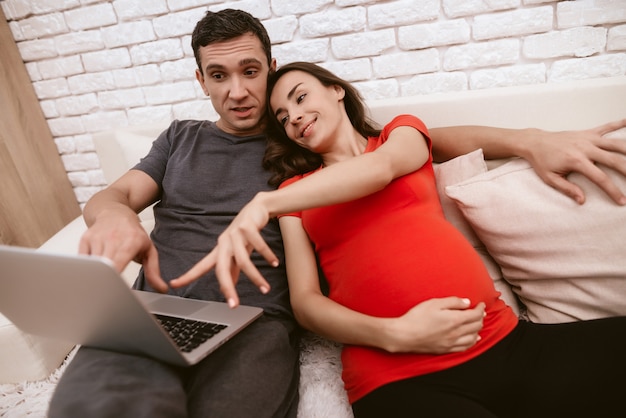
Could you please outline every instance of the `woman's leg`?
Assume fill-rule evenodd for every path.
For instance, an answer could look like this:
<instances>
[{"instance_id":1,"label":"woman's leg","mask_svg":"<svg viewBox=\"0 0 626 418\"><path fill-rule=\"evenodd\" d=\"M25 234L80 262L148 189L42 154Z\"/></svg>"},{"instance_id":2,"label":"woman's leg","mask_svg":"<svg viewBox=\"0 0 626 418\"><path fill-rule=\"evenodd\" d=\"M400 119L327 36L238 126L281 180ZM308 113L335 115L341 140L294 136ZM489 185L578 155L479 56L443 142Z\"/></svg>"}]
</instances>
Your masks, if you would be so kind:
<instances>
[{"instance_id":1,"label":"woman's leg","mask_svg":"<svg viewBox=\"0 0 626 418\"><path fill-rule=\"evenodd\" d=\"M438 386L422 384L421 379L408 379L402 381L391 383L377 389L352 405L355 418L382 418L386 417L405 418L425 417L432 418L467 417L478 418L498 418L478 402L470 398Z\"/></svg>"},{"instance_id":2,"label":"woman's leg","mask_svg":"<svg viewBox=\"0 0 626 418\"><path fill-rule=\"evenodd\" d=\"M526 417L583 416L605 417L626 416L626 403L624 403L624 376L626 376L626 316L586 321L582 321L560 324L540 324L524 323L514 353L510 357L511 374L518 376L519 398L518 404L515 408L516 416Z\"/></svg>"}]
</instances>

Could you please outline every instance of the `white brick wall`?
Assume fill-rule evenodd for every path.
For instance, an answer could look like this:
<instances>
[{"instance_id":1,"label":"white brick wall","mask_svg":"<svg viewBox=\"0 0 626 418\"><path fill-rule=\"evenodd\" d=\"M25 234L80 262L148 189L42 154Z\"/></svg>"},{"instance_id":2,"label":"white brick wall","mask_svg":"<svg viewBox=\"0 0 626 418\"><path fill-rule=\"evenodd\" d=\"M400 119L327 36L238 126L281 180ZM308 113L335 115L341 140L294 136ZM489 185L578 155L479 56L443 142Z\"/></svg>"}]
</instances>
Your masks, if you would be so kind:
<instances>
[{"instance_id":1,"label":"white brick wall","mask_svg":"<svg viewBox=\"0 0 626 418\"><path fill-rule=\"evenodd\" d=\"M217 115L196 84L194 75L195 63L190 45L191 30L206 9L217 10L229 7L245 9L263 21L273 42L273 53L280 65L295 60L306 60L318 63L350 81L369 99L518 85L539 84L626 74L626 0L588 0L566 1L531 0L240 0L4 0L0 2L30 76L79 202L83 203L105 183L90 135L99 130L177 118L215 119Z\"/></svg>"}]
</instances>

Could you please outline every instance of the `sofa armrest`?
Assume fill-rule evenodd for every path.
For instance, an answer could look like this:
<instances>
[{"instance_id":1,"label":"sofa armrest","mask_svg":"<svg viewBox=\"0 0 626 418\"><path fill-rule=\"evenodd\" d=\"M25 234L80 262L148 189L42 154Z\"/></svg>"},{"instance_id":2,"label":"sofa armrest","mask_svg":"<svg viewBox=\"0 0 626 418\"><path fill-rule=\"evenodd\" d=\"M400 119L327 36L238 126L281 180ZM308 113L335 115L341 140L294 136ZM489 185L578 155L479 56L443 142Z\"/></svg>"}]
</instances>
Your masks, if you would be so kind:
<instances>
[{"instance_id":1,"label":"sofa armrest","mask_svg":"<svg viewBox=\"0 0 626 418\"><path fill-rule=\"evenodd\" d=\"M43 251L60 253L65 254L76 254L78 251L80 238L87 228L86 228L82 215L77 217L59 231L40 246L39 250Z\"/></svg>"}]
</instances>

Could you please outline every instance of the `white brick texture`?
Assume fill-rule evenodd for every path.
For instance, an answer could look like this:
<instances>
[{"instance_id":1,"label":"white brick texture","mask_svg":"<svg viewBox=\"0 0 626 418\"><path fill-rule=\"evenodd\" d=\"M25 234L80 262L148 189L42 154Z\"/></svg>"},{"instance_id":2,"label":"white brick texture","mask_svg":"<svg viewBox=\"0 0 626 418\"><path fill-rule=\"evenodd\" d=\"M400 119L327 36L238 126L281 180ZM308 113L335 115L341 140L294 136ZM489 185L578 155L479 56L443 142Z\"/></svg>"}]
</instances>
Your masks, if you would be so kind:
<instances>
[{"instance_id":1,"label":"white brick texture","mask_svg":"<svg viewBox=\"0 0 626 418\"><path fill-rule=\"evenodd\" d=\"M399 47L403 49L420 49L424 48L465 43L470 40L470 26L465 19L456 19L433 23L428 23L399 27L398 30L398 37Z\"/></svg>"},{"instance_id":2,"label":"white brick texture","mask_svg":"<svg viewBox=\"0 0 626 418\"><path fill-rule=\"evenodd\" d=\"M366 99L373 99L464 90L547 83L626 74L626 0L587 0L567 1L533 0L114 0L4 0L0 2L67 171L80 205L105 184L90 135L104 129L169 120L174 118L217 119L218 115L197 84L194 74L196 65L190 45L191 31L207 9L214 11L229 7L243 9L258 17L266 27L273 43L272 53L279 65L298 60L315 62L353 83Z\"/></svg>"},{"instance_id":3,"label":"white brick texture","mask_svg":"<svg viewBox=\"0 0 626 418\"><path fill-rule=\"evenodd\" d=\"M586 57L600 52L605 48L607 40L607 29L603 28L581 27L537 35L530 36L525 39L523 49L524 54L526 58L541 59L559 57Z\"/></svg>"},{"instance_id":4,"label":"white brick texture","mask_svg":"<svg viewBox=\"0 0 626 418\"><path fill-rule=\"evenodd\" d=\"M336 37L331 40L332 51L337 58L344 59L348 59L367 56L375 56L380 54L384 51L393 48L396 43L396 37L393 29L385 29L381 30L347 35Z\"/></svg>"},{"instance_id":5,"label":"white brick texture","mask_svg":"<svg viewBox=\"0 0 626 418\"><path fill-rule=\"evenodd\" d=\"M474 17L473 32L474 39L479 40L483 40L524 35L534 33L540 33L548 31L552 29L553 19L553 8L548 6L529 9L523 9L478 16Z\"/></svg>"},{"instance_id":6,"label":"white brick texture","mask_svg":"<svg viewBox=\"0 0 626 418\"><path fill-rule=\"evenodd\" d=\"M349 32L359 31L364 28L367 21L366 14L366 9L362 7L354 7L345 9L333 10L305 15L300 18L300 30L303 37L312 38Z\"/></svg>"}]
</instances>

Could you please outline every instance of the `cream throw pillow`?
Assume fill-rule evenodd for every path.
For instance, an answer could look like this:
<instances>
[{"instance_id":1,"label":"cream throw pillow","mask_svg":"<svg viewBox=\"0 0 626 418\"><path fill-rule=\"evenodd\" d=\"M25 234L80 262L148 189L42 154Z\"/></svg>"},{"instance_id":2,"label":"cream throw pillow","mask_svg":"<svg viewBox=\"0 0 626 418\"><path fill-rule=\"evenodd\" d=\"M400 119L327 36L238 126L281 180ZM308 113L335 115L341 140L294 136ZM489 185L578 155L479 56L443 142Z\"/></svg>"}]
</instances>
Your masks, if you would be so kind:
<instances>
[{"instance_id":1,"label":"cream throw pillow","mask_svg":"<svg viewBox=\"0 0 626 418\"><path fill-rule=\"evenodd\" d=\"M119 136L118 141L124 155L126 163L129 169L131 168L139 162L141 158L145 157L149 152L156 137L154 137L136 134L129 132L122 132L117 135Z\"/></svg>"},{"instance_id":2,"label":"cream throw pillow","mask_svg":"<svg viewBox=\"0 0 626 418\"><path fill-rule=\"evenodd\" d=\"M484 244L480 241L455 204L444 192L446 186L455 184L486 172L487 168L484 159L482 150L480 149L440 164L435 164L434 168L439 196L445 217L459 230L478 252L503 300L519 315L518 301L511 289L509 284L504 281L499 267L487 251Z\"/></svg>"},{"instance_id":3,"label":"cream throw pillow","mask_svg":"<svg viewBox=\"0 0 626 418\"><path fill-rule=\"evenodd\" d=\"M626 314L626 208L617 205L595 185L579 174L571 174L569 179L580 186L586 194L586 204L580 205L544 183L525 160L518 159L466 181L446 188L446 194L454 200L480 239L500 266L504 276L527 309L529 319L536 322L551 323ZM626 179L619 173L606 169L612 179L622 190L626 190Z\"/></svg>"}]
</instances>

